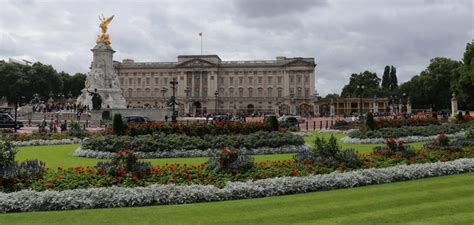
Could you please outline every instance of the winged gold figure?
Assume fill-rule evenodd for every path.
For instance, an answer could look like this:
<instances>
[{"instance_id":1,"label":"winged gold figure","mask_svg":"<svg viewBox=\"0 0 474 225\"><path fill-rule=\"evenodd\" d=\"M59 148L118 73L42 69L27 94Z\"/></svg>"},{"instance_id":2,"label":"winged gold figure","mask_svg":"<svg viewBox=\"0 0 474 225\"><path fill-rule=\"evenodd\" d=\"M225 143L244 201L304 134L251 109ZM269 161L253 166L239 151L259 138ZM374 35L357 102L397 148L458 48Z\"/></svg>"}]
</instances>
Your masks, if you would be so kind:
<instances>
[{"instance_id":1,"label":"winged gold figure","mask_svg":"<svg viewBox=\"0 0 474 225\"><path fill-rule=\"evenodd\" d=\"M102 16L103 17L99 16L99 20L101 21L99 26L101 29L101 34L99 35L98 36L96 43L104 42L105 44L109 45L111 44L109 36L107 33L108 24L110 24L114 17L114 15L111 16L107 18L102 15Z\"/></svg>"}]
</instances>

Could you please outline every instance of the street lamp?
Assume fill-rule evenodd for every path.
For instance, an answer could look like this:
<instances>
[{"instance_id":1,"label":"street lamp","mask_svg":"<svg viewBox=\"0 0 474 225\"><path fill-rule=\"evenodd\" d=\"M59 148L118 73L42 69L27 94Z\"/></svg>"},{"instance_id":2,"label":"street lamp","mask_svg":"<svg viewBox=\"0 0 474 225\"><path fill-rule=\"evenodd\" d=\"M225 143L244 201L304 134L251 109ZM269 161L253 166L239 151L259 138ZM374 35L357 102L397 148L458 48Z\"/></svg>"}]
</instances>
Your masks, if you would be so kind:
<instances>
[{"instance_id":1,"label":"street lamp","mask_svg":"<svg viewBox=\"0 0 474 225\"><path fill-rule=\"evenodd\" d=\"M403 93L402 94L402 101L401 99L402 106L401 112L402 110L402 112L406 112L406 105L407 103L406 98L407 94L405 92Z\"/></svg>"},{"instance_id":2,"label":"street lamp","mask_svg":"<svg viewBox=\"0 0 474 225\"><path fill-rule=\"evenodd\" d=\"M177 105L176 98L176 90L178 82L177 83L176 78L172 78L174 79L170 82L172 89L172 95L170 101L171 106L172 104L172 122L176 122L177 120L176 103Z\"/></svg>"},{"instance_id":3,"label":"street lamp","mask_svg":"<svg viewBox=\"0 0 474 225\"><path fill-rule=\"evenodd\" d=\"M218 103L218 99L219 93L217 89L214 94L215 96L215 114L217 114Z\"/></svg>"},{"instance_id":4,"label":"street lamp","mask_svg":"<svg viewBox=\"0 0 474 225\"><path fill-rule=\"evenodd\" d=\"M359 84L358 86L357 84L357 89L359 93L360 98L359 109L359 116L362 116L363 112L362 101L363 91L365 88L365 86L361 84Z\"/></svg>"}]
</instances>

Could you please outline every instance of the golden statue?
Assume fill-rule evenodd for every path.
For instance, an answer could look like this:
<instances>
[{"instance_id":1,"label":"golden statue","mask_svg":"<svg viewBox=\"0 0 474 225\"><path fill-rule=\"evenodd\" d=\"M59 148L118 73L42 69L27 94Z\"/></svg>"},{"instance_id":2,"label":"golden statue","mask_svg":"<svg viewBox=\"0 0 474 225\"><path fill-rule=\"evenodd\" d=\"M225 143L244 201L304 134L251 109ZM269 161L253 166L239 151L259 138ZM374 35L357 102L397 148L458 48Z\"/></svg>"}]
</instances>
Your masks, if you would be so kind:
<instances>
[{"instance_id":1,"label":"golden statue","mask_svg":"<svg viewBox=\"0 0 474 225\"><path fill-rule=\"evenodd\" d=\"M107 18L102 15L102 19L99 15L99 19L101 22L99 26L101 29L101 33L98 37L96 41L97 44L101 42L103 42L107 45L110 45L111 43L109 37L110 36L106 33L107 31L107 27L108 25L112 20L114 16L112 14L112 16Z\"/></svg>"}]
</instances>

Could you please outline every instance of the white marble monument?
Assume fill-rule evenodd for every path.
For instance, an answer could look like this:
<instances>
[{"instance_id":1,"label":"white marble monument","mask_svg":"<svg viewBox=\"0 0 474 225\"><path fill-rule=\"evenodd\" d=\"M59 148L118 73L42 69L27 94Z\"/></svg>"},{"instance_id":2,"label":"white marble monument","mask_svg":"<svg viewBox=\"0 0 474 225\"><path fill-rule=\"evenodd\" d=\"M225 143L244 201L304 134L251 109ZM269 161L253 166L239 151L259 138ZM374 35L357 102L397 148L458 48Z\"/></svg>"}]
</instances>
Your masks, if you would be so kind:
<instances>
[{"instance_id":1,"label":"white marble monument","mask_svg":"<svg viewBox=\"0 0 474 225\"><path fill-rule=\"evenodd\" d=\"M115 52L110 45L109 37L107 33L107 26L113 18L113 16L108 18L101 18L100 28L102 29L102 33L98 37L96 46L91 50L93 53L93 60L91 66L91 70L87 75L85 86L77 100L77 104L84 105L88 105L90 109L93 109L92 98L92 92L97 91L102 100L101 109L111 108L120 109L126 108L127 103L122 94L117 74L113 66L113 54Z\"/></svg>"}]
</instances>

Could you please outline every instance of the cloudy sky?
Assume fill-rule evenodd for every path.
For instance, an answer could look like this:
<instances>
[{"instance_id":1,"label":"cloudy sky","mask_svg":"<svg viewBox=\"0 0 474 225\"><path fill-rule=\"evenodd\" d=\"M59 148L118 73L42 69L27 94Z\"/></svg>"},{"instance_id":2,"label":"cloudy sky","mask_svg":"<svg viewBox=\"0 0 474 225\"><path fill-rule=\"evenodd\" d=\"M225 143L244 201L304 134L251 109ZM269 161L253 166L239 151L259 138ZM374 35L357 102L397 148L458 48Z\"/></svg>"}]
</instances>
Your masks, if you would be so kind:
<instances>
[{"instance_id":1,"label":"cloudy sky","mask_svg":"<svg viewBox=\"0 0 474 225\"><path fill-rule=\"evenodd\" d=\"M131 58L137 61L175 61L178 54L200 54L200 41L198 33L203 32L204 54L217 54L224 60L273 59L277 56L298 57L314 57L316 61L316 88L321 95L333 92L339 93L344 84L348 82L350 74L366 70L375 71L380 77L386 64L397 66L399 80L405 81L425 68L431 58L439 56L461 59L466 43L474 38L473 0L400 0L394 1L372 0L155 0L115 1L81 0L68 1L50 0L0 0L0 59L16 58L43 62L70 73L87 72L92 56L90 50L94 45L98 32L98 15L116 15L109 28L113 48L117 51L113 59L120 61L125 58Z\"/></svg>"}]
</instances>

